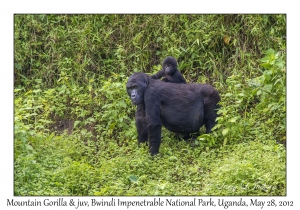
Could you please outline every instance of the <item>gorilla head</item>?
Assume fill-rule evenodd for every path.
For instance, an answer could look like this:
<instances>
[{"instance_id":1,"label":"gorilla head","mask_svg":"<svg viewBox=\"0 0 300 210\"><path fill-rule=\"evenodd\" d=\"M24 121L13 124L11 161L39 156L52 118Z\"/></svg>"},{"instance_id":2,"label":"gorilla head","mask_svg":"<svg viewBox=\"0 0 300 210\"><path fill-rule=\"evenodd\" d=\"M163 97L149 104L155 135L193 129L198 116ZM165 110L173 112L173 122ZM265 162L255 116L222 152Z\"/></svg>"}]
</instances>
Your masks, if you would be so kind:
<instances>
[{"instance_id":1,"label":"gorilla head","mask_svg":"<svg viewBox=\"0 0 300 210\"><path fill-rule=\"evenodd\" d=\"M177 63L176 59L170 56L169 56L165 58L162 64L163 68L164 71L166 75L172 75L176 72L174 71L178 71L177 68Z\"/></svg>"},{"instance_id":2,"label":"gorilla head","mask_svg":"<svg viewBox=\"0 0 300 210\"><path fill-rule=\"evenodd\" d=\"M177 62L175 58L170 56L169 56L165 58L162 64L162 70L151 76L152 79L160 79L163 77L162 81L166 82L175 83L186 83L186 81L180 72L177 68Z\"/></svg>"},{"instance_id":3,"label":"gorilla head","mask_svg":"<svg viewBox=\"0 0 300 210\"><path fill-rule=\"evenodd\" d=\"M127 84L126 86L127 92L130 97L131 100L134 105L137 105L143 102L144 98L144 93L146 88L147 88L149 81L149 77L144 74L136 73L134 73L129 79ZM139 75L139 77L136 76Z\"/></svg>"}]
</instances>

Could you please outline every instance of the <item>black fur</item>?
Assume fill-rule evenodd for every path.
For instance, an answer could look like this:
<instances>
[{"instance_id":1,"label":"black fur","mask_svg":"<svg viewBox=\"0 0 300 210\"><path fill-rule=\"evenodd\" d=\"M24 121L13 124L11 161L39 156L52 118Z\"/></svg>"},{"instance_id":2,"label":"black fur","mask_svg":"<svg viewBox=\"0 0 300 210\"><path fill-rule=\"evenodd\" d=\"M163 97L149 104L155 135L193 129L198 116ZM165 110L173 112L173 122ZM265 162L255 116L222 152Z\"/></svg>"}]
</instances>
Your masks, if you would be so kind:
<instances>
[{"instance_id":1,"label":"black fur","mask_svg":"<svg viewBox=\"0 0 300 210\"><path fill-rule=\"evenodd\" d=\"M138 134L138 143L145 142L149 139L149 146L151 155L155 155L159 152L159 148L161 141L161 130L162 126L173 132L185 135L188 135L192 133L199 132L200 127L204 125L206 126L206 131L208 134L213 126L214 126L217 115L216 110L220 97L218 91L211 86L206 84L176 84L153 79L143 73L134 73L129 79L126 86L127 92L130 97L133 104L137 105L135 117L136 119L136 126ZM209 105L207 110L204 110L204 105Z\"/></svg>"},{"instance_id":2,"label":"black fur","mask_svg":"<svg viewBox=\"0 0 300 210\"><path fill-rule=\"evenodd\" d=\"M176 59L170 56L165 58L162 64L162 70L161 70L157 73L156 74L151 76L151 78L156 79L160 79L163 77L162 81L174 83L186 83L186 81L180 72L177 68L177 63Z\"/></svg>"}]
</instances>

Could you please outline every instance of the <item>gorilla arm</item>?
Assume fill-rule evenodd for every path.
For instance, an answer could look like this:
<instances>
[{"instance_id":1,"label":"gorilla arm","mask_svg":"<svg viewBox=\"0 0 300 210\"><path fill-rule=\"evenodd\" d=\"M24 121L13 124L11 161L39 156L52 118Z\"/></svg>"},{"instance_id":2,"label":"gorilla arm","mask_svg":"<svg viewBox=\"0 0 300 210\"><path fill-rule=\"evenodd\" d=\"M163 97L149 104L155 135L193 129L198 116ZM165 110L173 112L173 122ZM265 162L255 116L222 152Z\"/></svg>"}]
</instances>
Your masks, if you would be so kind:
<instances>
[{"instance_id":1,"label":"gorilla arm","mask_svg":"<svg viewBox=\"0 0 300 210\"><path fill-rule=\"evenodd\" d=\"M137 108L135 113L136 125L138 136L138 143L148 142L148 134L146 118L145 116L146 116L144 105L144 103L140 103L142 104L137 105Z\"/></svg>"},{"instance_id":2,"label":"gorilla arm","mask_svg":"<svg viewBox=\"0 0 300 210\"><path fill-rule=\"evenodd\" d=\"M161 104L160 93L155 90L151 90L151 86L150 89L148 86L148 88L145 92L145 98L144 96L146 119L147 127L149 142L149 149L152 156L157 154L159 153L159 149L161 142L161 135L162 125L160 117L161 107L160 109ZM157 100L153 100L153 97L157 98L155 99Z\"/></svg>"},{"instance_id":3,"label":"gorilla arm","mask_svg":"<svg viewBox=\"0 0 300 210\"><path fill-rule=\"evenodd\" d=\"M160 79L165 76L165 73L163 69L159 71L155 74L150 76L152 79Z\"/></svg>"}]
</instances>

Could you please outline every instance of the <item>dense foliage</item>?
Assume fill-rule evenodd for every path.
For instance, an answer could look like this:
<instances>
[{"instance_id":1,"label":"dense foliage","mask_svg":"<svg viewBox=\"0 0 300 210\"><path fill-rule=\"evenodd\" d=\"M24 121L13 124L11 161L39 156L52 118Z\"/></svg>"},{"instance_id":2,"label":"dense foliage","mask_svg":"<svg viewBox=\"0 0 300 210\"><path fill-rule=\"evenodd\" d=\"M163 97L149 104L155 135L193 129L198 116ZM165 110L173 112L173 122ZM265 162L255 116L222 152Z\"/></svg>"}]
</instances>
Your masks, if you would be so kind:
<instances>
[{"instance_id":1,"label":"dense foliage","mask_svg":"<svg viewBox=\"0 0 300 210\"><path fill-rule=\"evenodd\" d=\"M286 73L285 69L286 43L286 15L69 15L19 15L14 16L14 76L15 80L14 97L14 195L286 195L286 190ZM193 142L178 141L174 134L163 129L163 142L158 156L150 157L146 145L138 148L136 129L134 123L134 107L127 96L125 86L128 76L137 71L141 71L151 74L160 70L162 60L170 55L178 59L179 68L188 82L210 83L218 89L221 95L218 123L211 134L202 134Z\"/></svg>"}]
</instances>

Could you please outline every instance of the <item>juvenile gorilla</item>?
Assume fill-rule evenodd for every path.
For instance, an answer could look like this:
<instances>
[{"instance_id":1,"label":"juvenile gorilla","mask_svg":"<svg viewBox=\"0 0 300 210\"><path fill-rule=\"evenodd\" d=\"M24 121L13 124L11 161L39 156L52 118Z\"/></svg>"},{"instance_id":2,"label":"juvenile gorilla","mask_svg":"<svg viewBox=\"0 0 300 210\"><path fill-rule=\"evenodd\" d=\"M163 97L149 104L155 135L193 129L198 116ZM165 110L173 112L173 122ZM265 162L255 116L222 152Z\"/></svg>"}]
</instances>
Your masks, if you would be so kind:
<instances>
[{"instance_id":1,"label":"juvenile gorilla","mask_svg":"<svg viewBox=\"0 0 300 210\"><path fill-rule=\"evenodd\" d=\"M180 72L177 68L177 63L176 59L170 56L165 58L162 64L162 70L161 70L157 73L151 76L151 78L156 79L160 79L163 77L165 77L161 80L165 82L178 83L186 83L186 81Z\"/></svg>"},{"instance_id":2,"label":"juvenile gorilla","mask_svg":"<svg viewBox=\"0 0 300 210\"><path fill-rule=\"evenodd\" d=\"M145 142L149 139L149 147L151 155L158 154L161 141L161 130L162 126L173 132L185 135L189 135L191 133L199 132L200 127L204 125L206 126L206 132L208 133L215 124L215 122L217 115L217 103L221 100L218 91L211 86L206 84L177 84L159 81L161 80L152 79L147 75L143 73L134 73L129 79L126 86L127 92L130 97L133 104L137 106L135 117L136 119L136 126L138 134L138 143ZM204 111L204 104L209 104L210 108Z\"/></svg>"}]
</instances>

